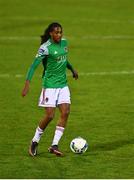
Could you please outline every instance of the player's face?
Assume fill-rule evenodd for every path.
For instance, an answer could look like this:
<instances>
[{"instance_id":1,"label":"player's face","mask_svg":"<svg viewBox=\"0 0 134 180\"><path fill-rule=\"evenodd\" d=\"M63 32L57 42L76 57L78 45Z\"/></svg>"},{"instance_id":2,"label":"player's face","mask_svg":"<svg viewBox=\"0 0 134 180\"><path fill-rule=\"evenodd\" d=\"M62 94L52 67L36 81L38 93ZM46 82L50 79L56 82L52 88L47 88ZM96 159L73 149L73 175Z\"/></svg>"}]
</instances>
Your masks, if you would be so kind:
<instances>
[{"instance_id":1,"label":"player's face","mask_svg":"<svg viewBox=\"0 0 134 180\"><path fill-rule=\"evenodd\" d=\"M57 43L60 42L60 41L62 37L62 31L61 27L55 27L52 32L50 32L51 37L53 40L53 41Z\"/></svg>"}]
</instances>

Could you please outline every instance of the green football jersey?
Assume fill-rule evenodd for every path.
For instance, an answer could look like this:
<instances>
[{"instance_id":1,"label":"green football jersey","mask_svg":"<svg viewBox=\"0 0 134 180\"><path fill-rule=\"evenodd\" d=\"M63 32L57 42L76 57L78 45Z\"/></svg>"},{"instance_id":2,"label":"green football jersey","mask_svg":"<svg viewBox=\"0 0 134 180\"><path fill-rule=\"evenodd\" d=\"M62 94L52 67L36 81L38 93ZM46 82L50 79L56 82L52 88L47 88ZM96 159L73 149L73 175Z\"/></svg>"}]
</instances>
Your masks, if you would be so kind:
<instances>
[{"instance_id":1,"label":"green football jersey","mask_svg":"<svg viewBox=\"0 0 134 180\"><path fill-rule=\"evenodd\" d=\"M34 73L35 68L42 62L44 67L44 71L42 79L42 84L44 88L61 88L67 86L66 70L67 64L68 66L67 55L68 52L67 47L67 41L64 39L60 39L62 40L58 43L54 43L50 38L48 41L41 45L36 56L36 58L34 62L30 68L27 75L27 79L30 80L31 80ZM70 63L69 65L71 66Z\"/></svg>"}]
</instances>

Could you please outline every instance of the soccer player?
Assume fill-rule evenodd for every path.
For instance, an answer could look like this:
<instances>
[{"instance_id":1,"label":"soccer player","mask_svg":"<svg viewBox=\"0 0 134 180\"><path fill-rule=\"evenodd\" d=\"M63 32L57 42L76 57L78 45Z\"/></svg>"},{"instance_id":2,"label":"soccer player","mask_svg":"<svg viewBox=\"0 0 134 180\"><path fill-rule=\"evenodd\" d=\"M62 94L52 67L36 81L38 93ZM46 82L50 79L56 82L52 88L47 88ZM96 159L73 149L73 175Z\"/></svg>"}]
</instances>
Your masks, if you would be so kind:
<instances>
[{"instance_id":1,"label":"soccer player","mask_svg":"<svg viewBox=\"0 0 134 180\"><path fill-rule=\"evenodd\" d=\"M44 33L41 37L41 45L35 58L34 61L28 71L26 79L25 85L22 91L22 97L26 96L29 90L30 82L36 69L41 62L42 62L44 69L42 77L42 89L41 94L39 100L39 106L44 107L45 109L45 114L41 121L36 129L34 136L31 142L29 150L29 154L32 156L36 156L37 154L37 147L41 137L45 129L52 119L54 118L55 112L56 107L58 107L60 112L60 116L56 126L56 128L53 140L51 145L48 150L50 151L48 152L61 156L64 154L58 149L58 145L63 133L66 126L70 110L70 92L67 83L66 73L66 69L67 67L70 71L71 69L72 74L75 79L78 79L78 73L74 70L72 66L69 62L67 58L68 51L67 46L67 42L66 40L62 38L63 31L62 30L62 26L58 23L51 23L47 28Z\"/></svg>"}]
</instances>

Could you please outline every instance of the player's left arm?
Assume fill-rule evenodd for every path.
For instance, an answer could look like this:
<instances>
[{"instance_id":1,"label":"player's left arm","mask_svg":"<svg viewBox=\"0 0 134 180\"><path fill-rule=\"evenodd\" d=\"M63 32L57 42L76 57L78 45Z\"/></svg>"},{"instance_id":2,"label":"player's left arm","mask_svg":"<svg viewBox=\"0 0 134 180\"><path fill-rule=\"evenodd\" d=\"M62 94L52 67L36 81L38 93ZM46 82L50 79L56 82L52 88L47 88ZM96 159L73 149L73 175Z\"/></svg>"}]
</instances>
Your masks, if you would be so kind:
<instances>
[{"instance_id":1,"label":"player's left arm","mask_svg":"<svg viewBox=\"0 0 134 180\"><path fill-rule=\"evenodd\" d=\"M69 62L68 60L68 56L67 59L67 63L66 67L71 71L74 79L77 80L78 78L78 73ZM67 53L68 51L68 43L69 42L65 41L66 45Z\"/></svg>"},{"instance_id":2,"label":"player's left arm","mask_svg":"<svg viewBox=\"0 0 134 180\"><path fill-rule=\"evenodd\" d=\"M67 61L67 68L72 72L73 78L75 78L76 81L78 78L78 74L76 70L74 70L73 66L70 64L68 60Z\"/></svg>"}]
</instances>

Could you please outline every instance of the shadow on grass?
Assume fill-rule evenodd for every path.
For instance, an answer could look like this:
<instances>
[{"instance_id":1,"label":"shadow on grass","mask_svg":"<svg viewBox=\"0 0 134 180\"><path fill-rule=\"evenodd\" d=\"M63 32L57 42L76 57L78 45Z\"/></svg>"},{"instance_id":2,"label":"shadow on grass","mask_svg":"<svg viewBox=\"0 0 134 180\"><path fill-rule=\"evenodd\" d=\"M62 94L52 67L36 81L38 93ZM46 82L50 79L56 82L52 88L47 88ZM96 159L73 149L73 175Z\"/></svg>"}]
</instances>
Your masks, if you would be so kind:
<instances>
[{"instance_id":1,"label":"shadow on grass","mask_svg":"<svg viewBox=\"0 0 134 180\"><path fill-rule=\"evenodd\" d=\"M95 154L97 153L98 155L97 151L110 151L115 150L119 148L121 148L128 145L134 144L134 139L125 139L127 140L123 139L125 140L117 140L112 142L102 143L94 144L92 147L92 145L90 146L89 144L89 147L86 153L82 154L75 154L75 155L74 157L74 153L71 152L71 150L65 150L64 152L64 156L62 156L60 157L45 151L45 152L42 151L38 152L38 156L36 157L40 158L44 157L45 158L54 159L58 157L61 158L67 157L71 155L72 156L75 158L76 157L79 155L80 157L80 155L85 156L89 156L89 154L91 155L92 153ZM27 158L28 156L30 157L28 153L26 154ZM35 156L34 158L36 158Z\"/></svg>"},{"instance_id":2,"label":"shadow on grass","mask_svg":"<svg viewBox=\"0 0 134 180\"><path fill-rule=\"evenodd\" d=\"M52 153L46 152L40 152L37 154L39 155L37 156L42 158L43 157L51 159L54 159L58 157L58 158L62 158L66 156L65 155L61 156L56 155Z\"/></svg>"},{"instance_id":3,"label":"shadow on grass","mask_svg":"<svg viewBox=\"0 0 134 180\"><path fill-rule=\"evenodd\" d=\"M113 142L103 143L97 144L91 147L91 151L106 151L115 150L124 146L131 145L129 144L134 144L134 139L130 139L126 140L117 140Z\"/></svg>"}]
</instances>

